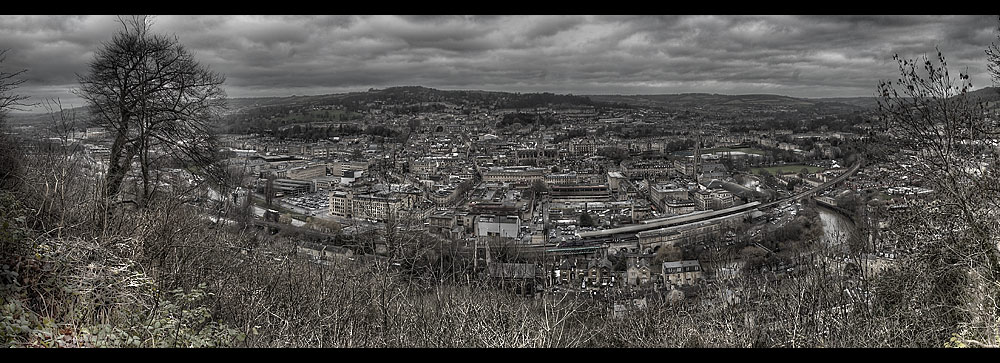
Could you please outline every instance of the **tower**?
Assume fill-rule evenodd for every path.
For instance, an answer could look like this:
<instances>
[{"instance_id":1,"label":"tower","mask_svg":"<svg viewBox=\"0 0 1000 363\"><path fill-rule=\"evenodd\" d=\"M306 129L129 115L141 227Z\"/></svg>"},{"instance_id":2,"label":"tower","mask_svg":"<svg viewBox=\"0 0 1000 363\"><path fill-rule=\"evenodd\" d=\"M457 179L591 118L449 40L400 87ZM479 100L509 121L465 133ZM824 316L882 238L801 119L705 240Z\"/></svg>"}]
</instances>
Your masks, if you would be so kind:
<instances>
[{"instance_id":1,"label":"tower","mask_svg":"<svg viewBox=\"0 0 1000 363\"><path fill-rule=\"evenodd\" d=\"M701 160L701 152L702 136L701 129L699 126L698 132L698 136L696 142L694 154L694 165L692 173L696 183L700 184L699 176Z\"/></svg>"}]
</instances>

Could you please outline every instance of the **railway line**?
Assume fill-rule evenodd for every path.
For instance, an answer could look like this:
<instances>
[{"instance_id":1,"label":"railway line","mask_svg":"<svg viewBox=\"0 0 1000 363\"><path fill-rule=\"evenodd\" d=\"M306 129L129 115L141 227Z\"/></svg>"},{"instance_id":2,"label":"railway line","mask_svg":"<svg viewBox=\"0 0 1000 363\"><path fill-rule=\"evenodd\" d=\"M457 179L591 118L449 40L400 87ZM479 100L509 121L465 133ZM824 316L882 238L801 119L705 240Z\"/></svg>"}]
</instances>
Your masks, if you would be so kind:
<instances>
[{"instance_id":1,"label":"railway line","mask_svg":"<svg viewBox=\"0 0 1000 363\"><path fill-rule=\"evenodd\" d=\"M749 203L716 211L694 213L678 216L652 219L641 221L638 224L601 230L583 232L579 234L582 240L597 241L609 239L615 239L615 236L624 236L644 231L699 222L715 218L723 217L746 212L755 209L765 209L786 203L800 200L826 189L843 181L858 170L861 165L860 161L842 174L816 187L779 200L766 203L754 202Z\"/></svg>"}]
</instances>

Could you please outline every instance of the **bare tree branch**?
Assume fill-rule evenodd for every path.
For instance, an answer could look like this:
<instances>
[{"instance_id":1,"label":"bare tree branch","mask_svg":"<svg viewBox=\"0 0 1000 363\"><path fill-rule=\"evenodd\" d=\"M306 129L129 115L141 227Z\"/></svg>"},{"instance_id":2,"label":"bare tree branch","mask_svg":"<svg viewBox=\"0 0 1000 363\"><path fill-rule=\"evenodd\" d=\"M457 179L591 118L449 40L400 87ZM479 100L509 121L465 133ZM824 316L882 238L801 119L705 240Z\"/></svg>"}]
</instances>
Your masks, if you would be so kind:
<instances>
[{"instance_id":1,"label":"bare tree branch","mask_svg":"<svg viewBox=\"0 0 1000 363\"><path fill-rule=\"evenodd\" d=\"M211 176L216 175L215 154L216 148L209 121L217 117L224 108L226 96L221 86L226 78L200 65L193 56L176 38L150 33L152 19L145 16L118 17L122 27L110 42L104 43L91 63L89 73L79 77L81 88L78 93L88 104L97 124L114 135L107 177L108 195L115 197L121 190L121 185L126 175L132 171L132 162L137 158L142 184L140 201L148 200L155 190L158 154Z\"/></svg>"}]
</instances>

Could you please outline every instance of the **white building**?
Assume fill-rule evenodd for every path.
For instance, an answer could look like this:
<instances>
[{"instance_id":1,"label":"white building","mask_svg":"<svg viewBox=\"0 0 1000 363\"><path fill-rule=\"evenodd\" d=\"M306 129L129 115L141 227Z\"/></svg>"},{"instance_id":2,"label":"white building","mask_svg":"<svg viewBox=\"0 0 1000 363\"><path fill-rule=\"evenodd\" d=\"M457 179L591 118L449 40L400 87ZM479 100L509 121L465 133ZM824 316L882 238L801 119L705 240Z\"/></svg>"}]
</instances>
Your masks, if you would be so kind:
<instances>
[{"instance_id":1,"label":"white building","mask_svg":"<svg viewBox=\"0 0 1000 363\"><path fill-rule=\"evenodd\" d=\"M520 227L520 219L516 216L508 216L480 215L476 221L476 234L481 237L490 236L494 236L506 238L518 238Z\"/></svg>"}]
</instances>

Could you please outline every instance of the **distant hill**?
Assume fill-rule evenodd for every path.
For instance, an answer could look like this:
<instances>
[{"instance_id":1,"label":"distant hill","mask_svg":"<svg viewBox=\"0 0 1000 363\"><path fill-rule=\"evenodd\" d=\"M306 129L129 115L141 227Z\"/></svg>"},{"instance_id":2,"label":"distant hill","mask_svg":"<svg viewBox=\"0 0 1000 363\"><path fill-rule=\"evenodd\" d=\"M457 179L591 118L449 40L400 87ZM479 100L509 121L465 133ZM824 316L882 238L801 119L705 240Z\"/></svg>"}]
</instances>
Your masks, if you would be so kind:
<instances>
[{"instance_id":1,"label":"distant hill","mask_svg":"<svg viewBox=\"0 0 1000 363\"><path fill-rule=\"evenodd\" d=\"M845 104L856 106L868 109L872 109L877 108L877 98L873 96L871 97L859 97L837 98L818 98L813 100L824 102L840 103Z\"/></svg>"},{"instance_id":2,"label":"distant hill","mask_svg":"<svg viewBox=\"0 0 1000 363\"><path fill-rule=\"evenodd\" d=\"M722 94L694 93L647 95L564 95L549 93L520 93L474 90L441 90L419 86L401 86L350 93L303 96L245 98L232 98L228 100L230 114L237 114L248 110L264 108L295 109L309 106L340 105L348 109L363 109L372 104L396 105L402 108L458 106L474 105L513 108L594 106L613 107L624 105L636 107L659 107L673 109L708 107L723 110L756 109L816 110L840 112L849 112L875 109L877 105L876 97L820 98L800 98L769 94L726 95ZM52 121L52 114L11 113L7 116L12 125L43 125ZM970 96L989 102L990 107L1000 107L1000 88L988 87L970 92ZM62 111L67 114L76 112L77 120L82 122L86 114L83 106Z\"/></svg>"},{"instance_id":3,"label":"distant hill","mask_svg":"<svg viewBox=\"0 0 1000 363\"><path fill-rule=\"evenodd\" d=\"M977 89L969 92L968 95L978 101L987 102L987 106L993 108L1000 107L1000 88L996 87L985 87L987 88ZM852 98L826 98L816 99L821 101L849 104L869 109L874 109L878 106L876 97L854 97Z\"/></svg>"},{"instance_id":4,"label":"distant hill","mask_svg":"<svg viewBox=\"0 0 1000 363\"><path fill-rule=\"evenodd\" d=\"M473 90L441 90L419 86L402 86L382 89L371 89L366 92L355 92L339 94L304 96L253 98L238 98L229 100L231 107L235 110L258 107L281 106L309 106L338 105L355 108L363 108L370 103L389 104L401 106L425 105L433 103L456 106L470 105L493 106L501 108L522 108L552 106L595 105L592 100L584 96L560 95L549 93L519 93Z\"/></svg>"},{"instance_id":5,"label":"distant hill","mask_svg":"<svg viewBox=\"0 0 1000 363\"><path fill-rule=\"evenodd\" d=\"M7 114L9 124L20 126L33 126L37 127L50 125L54 119L58 120L58 113L12 113ZM81 128L85 124L87 113L86 108L82 106L62 110L65 120L69 120L75 115L76 122Z\"/></svg>"},{"instance_id":6,"label":"distant hill","mask_svg":"<svg viewBox=\"0 0 1000 363\"><path fill-rule=\"evenodd\" d=\"M967 93L972 97L977 99L982 102L987 102L989 107L994 108L1000 106L1000 88L996 87L988 87L976 90Z\"/></svg>"}]
</instances>

